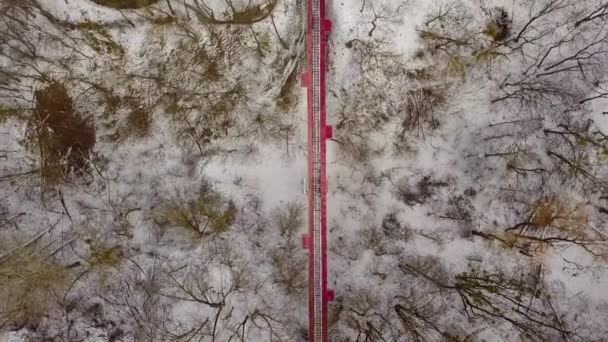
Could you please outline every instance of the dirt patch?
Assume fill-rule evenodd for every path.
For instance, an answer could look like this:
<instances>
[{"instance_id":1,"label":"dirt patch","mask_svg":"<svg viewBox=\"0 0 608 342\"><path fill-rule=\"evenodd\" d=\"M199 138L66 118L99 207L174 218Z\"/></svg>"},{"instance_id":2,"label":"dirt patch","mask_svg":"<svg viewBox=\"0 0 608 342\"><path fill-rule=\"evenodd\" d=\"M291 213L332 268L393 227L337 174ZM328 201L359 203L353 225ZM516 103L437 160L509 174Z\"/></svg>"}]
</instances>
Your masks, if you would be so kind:
<instances>
[{"instance_id":1,"label":"dirt patch","mask_svg":"<svg viewBox=\"0 0 608 342\"><path fill-rule=\"evenodd\" d=\"M135 9L145 7L157 2L159 0L91 0L96 4L112 8L121 9Z\"/></svg>"},{"instance_id":2,"label":"dirt patch","mask_svg":"<svg viewBox=\"0 0 608 342\"><path fill-rule=\"evenodd\" d=\"M35 91L35 97L36 107L34 113L34 127L32 139L36 143L39 150L41 161L41 170L44 178L52 183L56 183L62 176L72 173L80 174L88 169L88 156L95 144L95 129L75 112L72 100L63 84L55 82L45 88Z\"/></svg>"}]
</instances>

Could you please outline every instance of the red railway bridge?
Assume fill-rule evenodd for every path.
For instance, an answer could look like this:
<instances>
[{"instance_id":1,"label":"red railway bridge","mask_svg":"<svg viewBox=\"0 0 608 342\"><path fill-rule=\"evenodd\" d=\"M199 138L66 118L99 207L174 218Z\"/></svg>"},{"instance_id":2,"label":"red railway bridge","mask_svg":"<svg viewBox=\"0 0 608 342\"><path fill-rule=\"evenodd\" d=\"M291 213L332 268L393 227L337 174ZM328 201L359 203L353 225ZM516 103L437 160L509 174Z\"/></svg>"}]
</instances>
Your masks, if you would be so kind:
<instances>
[{"instance_id":1,"label":"red railway bridge","mask_svg":"<svg viewBox=\"0 0 608 342\"><path fill-rule=\"evenodd\" d=\"M308 250L309 262L309 340L315 342L327 342L328 336L327 306L329 301L333 300L333 292L327 288L327 261L326 252L327 248L326 199L327 188L326 179L326 140L332 138L332 127L326 124L326 84L325 80L326 68L327 35L331 30L331 23L325 16L325 0L308 0L307 17L307 70L302 73L302 85L307 88L308 112L308 184L307 190L309 203L308 220L309 224L308 233L303 236L303 247Z\"/></svg>"}]
</instances>

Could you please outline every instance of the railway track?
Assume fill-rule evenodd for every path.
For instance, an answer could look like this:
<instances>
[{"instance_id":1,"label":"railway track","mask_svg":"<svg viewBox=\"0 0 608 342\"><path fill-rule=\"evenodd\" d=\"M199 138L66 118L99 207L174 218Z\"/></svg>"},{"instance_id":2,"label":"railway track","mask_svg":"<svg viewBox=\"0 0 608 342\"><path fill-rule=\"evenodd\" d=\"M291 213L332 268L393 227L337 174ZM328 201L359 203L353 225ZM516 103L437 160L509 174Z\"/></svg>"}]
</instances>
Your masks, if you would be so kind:
<instances>
[{"instance_id":1,"label":"railway track","mask_svg":"<svg viewBox=\"0 0 608 342\"><path fill-rule=\"evenodd\" d=\"M326 140L330 138L332 134L331 127L326 125L325 100L326 37L331 28L331 22L325 18L325 0L308 0L307 41L307 50L308 70L302 74L302 84L308 88L308 169L309 223L308 233L303 238L303 243L309 252L309 340L316 342L326 342L328 338L327 331L327 302L333 299L333 292L327 289L326 226Z\"/></svg>"}]
</instances>

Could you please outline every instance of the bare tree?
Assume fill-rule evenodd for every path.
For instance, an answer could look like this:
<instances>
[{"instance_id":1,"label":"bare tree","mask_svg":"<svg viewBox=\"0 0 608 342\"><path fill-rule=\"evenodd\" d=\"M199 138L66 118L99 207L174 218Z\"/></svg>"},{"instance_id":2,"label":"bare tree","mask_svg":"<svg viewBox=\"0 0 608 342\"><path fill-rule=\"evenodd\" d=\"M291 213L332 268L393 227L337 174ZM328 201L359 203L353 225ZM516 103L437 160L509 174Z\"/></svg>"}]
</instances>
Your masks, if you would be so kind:
<instances>
[{"instance_id":1,"label":"bare tree","mask_svg":"<svg viewBox=\"0 0 608 342\"><path fill-rule=\"evenodd\" d=\"M510 275L500 270L495 272L473 269L469 272L459 274L450 279L446 275L433 272L432 261L419 258L402 262L399 266L403 273L422 278L446 296L456 295L462 305L461 309L467 317L480 317L491 320L499 320L511 325L526 336L538 340L557 338L567 339L575 334L575 329L564 322L552 303L552 297L543 284L542 268L521 269Z\"/></svg>"}]
</instances>

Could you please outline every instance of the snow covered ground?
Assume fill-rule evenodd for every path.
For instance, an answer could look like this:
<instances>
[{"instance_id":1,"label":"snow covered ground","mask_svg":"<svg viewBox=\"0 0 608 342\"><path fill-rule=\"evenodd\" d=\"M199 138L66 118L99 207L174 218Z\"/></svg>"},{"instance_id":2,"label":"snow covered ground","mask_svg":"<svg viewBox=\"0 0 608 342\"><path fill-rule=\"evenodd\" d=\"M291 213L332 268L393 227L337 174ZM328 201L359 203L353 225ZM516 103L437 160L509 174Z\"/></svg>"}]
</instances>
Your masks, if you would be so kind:
<instances>
[{"instance_id":1,"label":"snow covered ground","mask_svg":"<svg viewBox=\"0 0 608 342\"><path fill-rule=\"evenodd\" d=\"M307 258L300 246L300 234L306 230L306 199L300 182L306 174L306 101L298 79L304 63L304 1L235 1L211 0L161 1L140 9L115 9L87 0L0 1L0 341L307 341ZM329 50L328 119L334 127L334 139L328 143L329 282L336 295L330 306L331 341L604 341L608 316L607 163L606 73L608 37L608 6L600 0L444 0L339 0L327 2L333 24ZM138 4L129 0L107 0L107 4Z\"/></svg>"}]
</instances>

